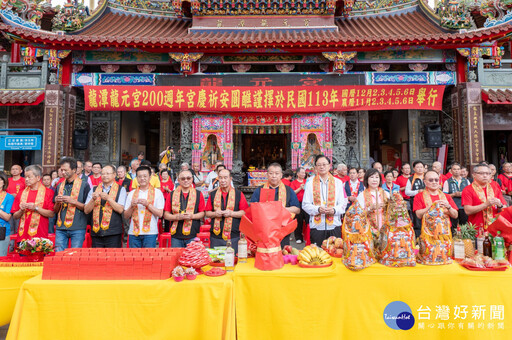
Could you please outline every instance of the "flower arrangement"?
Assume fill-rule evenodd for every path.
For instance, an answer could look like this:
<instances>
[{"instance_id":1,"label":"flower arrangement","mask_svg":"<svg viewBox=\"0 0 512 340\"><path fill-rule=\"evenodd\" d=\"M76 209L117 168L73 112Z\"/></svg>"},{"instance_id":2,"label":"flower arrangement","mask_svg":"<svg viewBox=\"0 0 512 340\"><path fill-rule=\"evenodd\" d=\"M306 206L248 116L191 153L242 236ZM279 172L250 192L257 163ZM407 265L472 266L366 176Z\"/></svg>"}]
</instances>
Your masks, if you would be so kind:
<instances>
[{"instance_id":1,"label":"flower arrangement","mask_svg":"<svg viewBox=\"0 0 512 340\"><path fill-rule=\"evenodd\" d=\"M27 240L22 240L18 245L17 249L19 253L31 254L38 253L42 253L47 254L54 251L54 246L53 242L46 238L41 238L38 237Z\"/></svg>"},{"instance_id":2,"label":"flower arrangement","mask_svg":"<svg viewBox=\"0 0 512 340\"><path fill-rule=\"evenodd\" d=\"M172 274L173 279L177 282L182 282L185 276L185 271L183 267L179 266L178 266L173 269Z\"/></svg>"},{"instance_id":3,"label":"flower arrangement","mask_svg":"<svg viewBox=\"0 0 512 340\"><path fill-rule=\"evenodd\" d=\"M188 275L197 275L197 273L195 269L193 268L189 268L185 269L185 274Z\"/></svg>"},{"instance_id":4,"label":"flower arrangement","mask_svg":"<svg viewBox=\"0 0 512 340\"><path fill-rule=\"evenodd\" d=\"M198 273L197 272L193 267L185 269L185 275L187 279L188 280L192 280L196 279Z\"/></svg>"}]
</instances>

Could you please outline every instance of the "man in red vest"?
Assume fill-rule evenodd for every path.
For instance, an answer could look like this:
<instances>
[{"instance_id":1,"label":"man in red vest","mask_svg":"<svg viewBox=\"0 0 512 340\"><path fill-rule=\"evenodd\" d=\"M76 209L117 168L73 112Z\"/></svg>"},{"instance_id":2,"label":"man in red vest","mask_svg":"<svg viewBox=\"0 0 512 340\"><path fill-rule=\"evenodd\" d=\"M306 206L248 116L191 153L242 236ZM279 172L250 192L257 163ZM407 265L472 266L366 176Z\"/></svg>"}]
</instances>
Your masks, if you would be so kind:
<instances>
[{"instance_id":1,"label":"man in red vest","mask_svg":"<svg viewBox=\"0 0 512 340\"><path fill-rule=\"evenodd\" d=\"M468 216L468 221L475 225L480 229L486 230L491 223L492 219L497 215L500 209L506 205L506 203L500 189L496 186L491 186L491 170L487 164L478 164L473 169L473 176L474 180L472 184L465 187L462 192L462 205L464 206L464 210Z\"/></svg>"}]
</instances>

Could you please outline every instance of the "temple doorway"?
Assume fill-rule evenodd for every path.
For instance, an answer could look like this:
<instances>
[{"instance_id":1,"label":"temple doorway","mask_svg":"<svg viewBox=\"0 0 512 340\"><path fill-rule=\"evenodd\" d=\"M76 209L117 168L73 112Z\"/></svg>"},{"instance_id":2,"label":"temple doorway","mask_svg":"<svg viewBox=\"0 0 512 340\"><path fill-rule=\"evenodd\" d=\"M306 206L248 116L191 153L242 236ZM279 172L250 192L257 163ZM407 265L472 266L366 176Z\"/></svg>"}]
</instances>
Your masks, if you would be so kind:
<instances>
[{"instance_id":1,"label":"temple doorway","mask_svg":"<svg viewBox=\"0 0 512 340\"><path fill-rule=\"evenodd\" d=\"M121 146L121 164L129 165L132 159L136 158L139 152L145 152L145 160L150 161L154 166L158 163L161 150L159 145L160 131L160 112L122 112L121 119L121 136L120 140Z\"/></svg>"},{"instance_id":2,"label":"temple doorway","mask_svg":"<svg viewBox=\"0 0 512 340\"><path fill-rule=\"evenodd\" d=\"M379 110L379 111L369 111L369 126L370 158L370 166L375 161L381 162L385 170L393 168L395 163L394 154L398 152L403 162L408 162L408 110Z\"/></svg>"},{"instance_id":3,"label":"temple doorway","mask_svg":"<svg viewBox=\"0 0 512 340\"><path fill-rule=\"evenodd\" d=\"M511 158L512 142L512 134L510 131L484 130L485 152L485 157L487 161L493 164L497 167L498 171L502 171L502 166L504 162L510 162Z\"/></svg>"},{"instance_id":4,"label":"temple doorway","mask_svg":"<svg viewBox=\"0 0 512 340\"><path fill-rule=\"evenodd\" d=\"M242 159L248 168L265 169L270 163L277 162L285 169L287 162L287 154L290 147L290 141L289 134L242 134Z\"/></svg>"}]
</instances>

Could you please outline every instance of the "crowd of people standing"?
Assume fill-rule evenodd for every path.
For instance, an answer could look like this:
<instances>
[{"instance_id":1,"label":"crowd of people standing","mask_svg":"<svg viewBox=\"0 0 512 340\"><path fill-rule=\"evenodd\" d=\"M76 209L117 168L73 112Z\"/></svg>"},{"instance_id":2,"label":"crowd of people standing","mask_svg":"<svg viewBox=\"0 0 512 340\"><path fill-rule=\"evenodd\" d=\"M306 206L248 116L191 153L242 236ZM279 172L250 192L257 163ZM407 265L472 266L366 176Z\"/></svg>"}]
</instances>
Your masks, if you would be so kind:
<instances>
[{"instance_id":1,"label":"crowd of people standing","mask_svg":"<svg viewBox=\"0 0 512 340\"><path fill-rule=\"evenodd\" d=\"M429 170L423 161L416 161L412 164L396 162L397 168L384 170L381 163L375 162L370 169L348 167L340 163L333 170L330 158L320 155L315 158L313 171L308 174L302 167L294 173L289 170L284 171L279 163L272 163L267 168L267 183L253 192L249 203L241 191L234 187L231 172L220 161L210 173L199 172L199 165L183 163L176 175L162 162L156 170L141 154L127 167L80 161L70 157L62 157L58 171L43 175L41 166L31 165L23 169L18 165L12 165L9 176L0 172L0 256L7 254L11 233L15 242L36 237L48 237L48 233L55 233L56 252L71 247L81 247L89 232L93 247L122 247L125 233L129 247L156 247L159 233L170 232L172 247L184 247L194 239L205 221L211 225L211 246L224 246L229 239L236 251L240 234L239 227L241 219L250 203L262 201L262 189L274 189L272 200L280 201L287 210L297 218L298 225L293 235L297 243L308 241L319 245L330 236L340 237L344 214L351 205L358 204L366 211L372 229L380 229L384 222L386 204L392 195L399 193L406 200L417 237L421 228L421 219L433 202L438 201L451 219L452 227L469 222L484 230L496 214L509 203L512 192L512 164L503 163L503 173L497 176L495 165L483 163L472 168L472 178L468 177L468 169L454 162L444 174L441 163L435 161ZM282 246L290 244L290 235L282 241Z\"/></svg>"},{"instance_id":2,"label":"crowd of people standing","mask_svg":"<svg viewBox=\"0 0 512 340\"><path fill-rule=\"evenodd\" d=\"M381 163L375 162L370 169L350 168L340 163L331 175L325 168L331 168L328 157L318 156L315 163L315 174L312 181L306 180L305 192L302 207L310 216L311 242L320 245L323 240L330 236L341 237L342 216L349 207L357 201L366 211L372 230L380 230L385 220L385 208L388 201L394 193L400 193L406 202L416 235L420 234L422 217L429 209L433 202L440 201L440 205L450 217L453 231L459 224L473 223L479 231L486 229L498 212L509 204L512 193L512 165L505 163L503 167L503 173L497 176L495 165L484 163L473 166L472 177L468 177L467 168L457 163L451 164L445 175L442 171L442 163L434 162L429 170L427 164L421 161L416 161L411 165L407 163L401 164L401 168L384 171ZM318 176L320 181L314 182ZM325 207L332 208L326 211Z\"/></svg>"}]
</instances>

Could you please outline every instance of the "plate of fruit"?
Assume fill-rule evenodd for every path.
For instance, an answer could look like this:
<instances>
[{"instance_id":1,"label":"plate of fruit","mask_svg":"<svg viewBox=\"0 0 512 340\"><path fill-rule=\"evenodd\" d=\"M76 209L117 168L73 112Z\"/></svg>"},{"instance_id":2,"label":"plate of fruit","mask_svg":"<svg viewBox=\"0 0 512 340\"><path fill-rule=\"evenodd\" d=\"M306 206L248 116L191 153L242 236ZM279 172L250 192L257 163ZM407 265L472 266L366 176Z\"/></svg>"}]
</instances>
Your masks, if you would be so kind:
<instances>
[{"instance_id":1,"label":"plate of fruit","mask_svg":"<svg viewBox=\"0 0 512 340\"><path fill-rule=\"evenodd\" d=\"M204 275L213 277L225 275L227 271L221 268L211 268L211 269L205 272L204 271Z\"/></svg>"},{"instance_id":2,"label":"plate of fruit","mask_svg":"<svg viewBox=\"0 0 512 340\"><path fill-rule=\"evenodd\" d=\"M460 262L460 265L469 270L476 271L504 271L509 268L510 264L507 260L494 260L490 257L478 254L471 258L467 258Z\"/></svg>"},{"instance_id":3,"label":"plate of fruit","mask_svg":"<svg viewBox=\"0 0 512 340\"><path fill-rule=\"evenodd\" d=\"M300 251L298 249L294 248L290 245L285 245L282 251L282 254L285 255L299 255Z\"/></svg>"},{"instance_id":4,"label":"plate of fruit","mask_svg":"<svg viewBox=\"0 0 512 340\"><path fill-rule=\"evenodd\" d=\"M342 238L338 238L334 236L330 236L330 237L322 242L322 249L326 251L330 256L334 257L339 258L343 257L343 242Z\"/></svg>"},{"instance_id":5,"label":"plate of fruit","mask_svg":"<svg viewBox=\"0 0 512 340\"><path fill-rule=\"evenodd\" d=\"M324 250L320 248L315 245L306 246L302 251L300 251L297 257L299 267L308 268L317 268L328 267L332 265L333 261L331 256Z\"/></svg>"}]
</instances>

